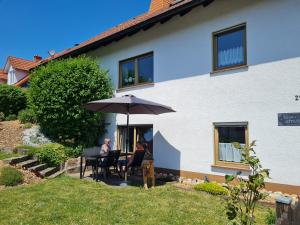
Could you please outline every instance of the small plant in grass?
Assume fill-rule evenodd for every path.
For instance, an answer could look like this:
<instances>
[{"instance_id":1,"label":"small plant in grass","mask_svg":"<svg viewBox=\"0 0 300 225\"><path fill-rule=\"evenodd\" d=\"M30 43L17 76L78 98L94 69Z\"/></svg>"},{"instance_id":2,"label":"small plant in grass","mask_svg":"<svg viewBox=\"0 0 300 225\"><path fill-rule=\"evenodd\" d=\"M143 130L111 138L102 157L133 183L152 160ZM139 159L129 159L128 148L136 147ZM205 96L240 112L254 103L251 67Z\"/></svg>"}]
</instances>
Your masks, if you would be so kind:
<instances>
[{"instance_id":1,"label":"small plant in grass","mask_svg":"<svg viewBox=\"0 0 300 225\"><path fill-rule=\"evenodd\" d=\"M227 211L226 213L229 220L231 220L234 225L251 225L255 224L255 219L254 214L256 206L258 201L266 198L267 194L261 192L265 187L265 179L269 177L269 169L264 169L261 164L259 158L257 157L253 148L255 145L255 140L249 145L242 146L238 143L233 143L235 148L239 149L242 153L243 163L248 164L251 169L250 175L246 179L239 173L236 175L225 175L226 183L228 184L229 194L226 207ZM234 185L232 185L232 181L236 181Z\"/></svg>"},{"instance_id":2,"label":"small plant in grass","mask_svg":"<svg viewBox=\"0 0 300 225\"><path fill-rule=\"evenodd\" d=\"M46 144L40 147L40 148L37 154L37 158L42 162L47 164L50 166L57 166L63 163L64 163L67 158L65 153L65 149L64 146L56 143L51 143L53 144Z\"/></svg>"},{"instance_id":3,"label":"small plant in grass","mask_svg":"<svg viewBox=\"0 0 300 225\"><path fill-rule=\"evenodd\" d=\"M2 167L0 171L0 185L11 186L15 186L22 183L23 181L23 175L21 172L14 168L10 167Z\"/></svg>"},{"instance_id":4,"label":"small plant in grass","mask_svg":"<svg viewBox=\"0 0 300 225\"><path fill-rule=\"evenodd\" d=\"M228 195L228 190L219 184L215 182L210 182L212 183L204 183L198 184L194 186L194 189L198 191L204 191L209 193L213 195Z\"/></svg>"},{"instance_id":5,"label":"small plant in grass","mask_svg":"<svg viewBox=\"0 0 300 225\"><path fill-rule=\"evenodd\" d=\"M265 223L269 225L275 225L276 221L276 216L275 211L269 208L265 219Z\"/></svg>"}]
</instances>

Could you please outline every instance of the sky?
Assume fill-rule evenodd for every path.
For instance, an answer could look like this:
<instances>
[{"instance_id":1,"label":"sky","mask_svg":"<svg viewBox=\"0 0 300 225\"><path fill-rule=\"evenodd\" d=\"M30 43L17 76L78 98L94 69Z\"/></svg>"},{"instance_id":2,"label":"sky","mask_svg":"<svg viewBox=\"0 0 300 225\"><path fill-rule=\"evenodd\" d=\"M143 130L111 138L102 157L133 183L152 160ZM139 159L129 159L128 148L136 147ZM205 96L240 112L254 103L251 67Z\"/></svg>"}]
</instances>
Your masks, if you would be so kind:
<instances>
[{"instance_id":1,"label":"sky","mask_svg":"<svg viewBox=\"0 0 300 225\"><path fill-rule=\"evenodd\" d=\"M34 55L41 55L43 58L48 56L48 51L54 49L57 53L64 49L69 48L123 22L147 11L151 0L0 0L0 25L1 29L0 34L0 68L3 67L8 56L14 56L32 60Z\"/></svg>"}]
</instances>

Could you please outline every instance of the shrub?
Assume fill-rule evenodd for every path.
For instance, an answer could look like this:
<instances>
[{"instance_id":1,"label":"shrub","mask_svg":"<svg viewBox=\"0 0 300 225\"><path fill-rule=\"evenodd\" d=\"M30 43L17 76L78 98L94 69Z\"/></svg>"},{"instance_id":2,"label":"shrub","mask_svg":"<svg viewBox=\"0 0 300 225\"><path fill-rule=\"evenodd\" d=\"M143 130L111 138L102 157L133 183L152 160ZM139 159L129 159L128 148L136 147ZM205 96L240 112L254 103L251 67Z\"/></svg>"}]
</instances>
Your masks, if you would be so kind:
<instances>
[{"instance_id":1,"label":"shrub","mask_svg":"<svg viewBox=\"0 0 300 225\"><path fill-rule=\"evenodd\" d=\"M24 129L28 129L32 128L32 124L31 123L27 123L25 124L24 125Z\"/></svg>"},{"instance_id":2,"label":"shrub","mask_svg":"<svg viewBox=\"0 0 300 225\"><path fill-rule=\"evenodd\" d=\"M0 171L0 185L11 186L15 186L22 183L23 181L23 175L21 172L14 168L10 167L2 167Z\"/></svg>"},{"instance_id":3,"label":"shrub","mask_svg":"<svg viewBox=\"0 0 300 225\"><path fill-rule=\"evenodd\" d=\"M0 112L0 122L5 120L5 114L2 112Z\"/></svg>"},{"instance_id":4,"label":"shrub","mask_svg":"<svg viewBox=\"0 0 300 225\"><path fill-rule=\"evenodd\" d=\"M194 189L198 191L204 191L209 193L213 195L228 195L228 190L219 184L214 182L210 182L212 183L204 183L198 184L194 186Z\"/></svg>"},{"instance_id":5,"label":"shrub","mask_svg":"<svg viewBox=\"0 0 300 225\"><path fill-rule=\"evenodd\" d=\"M50 166L57 166L64 162L66 159L65 151L64 146L56 143L52 143L54 144L46 144L40 147L37 153L37 157L39 161L47 164Z\"/></svg>"},{"instance_id":6,"label":"shrub","mask_svg":"<svg viewBox=\"0 0 300 225\"><path fill-rule=\"evenodd\" d=\"M8 115L5 119L7 121L12 121L17 120L17 116L13 114Z\"/></svg>"},{"instance_id":7,"label":"shrub","mask_svg":"<svg viewBox=\"0 0 300 225\"><path fill-rule=\"evenodd\" d=\"M24 110L21 110L18 115L18 120L22 123L36 123L36 116L33 109L29 108L28 108Z\"/></svg>"},{"instance_id":8,"label":"shrub","mask_svg":"<svg viewBox=\"0 0 300 225\"><path fill-rule=\"evenodd\" d=\"M31 75L29 91L29 101L36 115L36 118L44 134L54 140L61 143L69 143L75 145L94 145L97 141L98 137L104 132L104 121L103 114L91 112L82 108L82 105L90 101L112 97L112 86L107 71L101 69L97 63L89 58L85 57L77 57L79 58L67 59L59 61L53 61L44 66L37 68Z\"/></svg>"},{"instance_id":9,"label":"shrub","mask_svg":"<svg viewBox=\"0 0 300 225\"><path fill-rule=\"evenodd\" d=\"M227 198L226 213L229 220L236 224L246 225L250 225L255 224L255 219L254 214L257 202L266 198L269 195L261 191L265 188L265 179L269 177L269 169L264 169L261 164L259 159L254 151L255 141L242 147L239 143L234 143L234 147L240 150L242 154L243 163L249 165L251 172L247 178L242 176L240 172L235 175L226 175L225 178L228 185L229 191L229 197ZM236 182L232 184L233 180Z\"/></svg>"},{"instance_id":10,"label":"shrub","mask_svg":"<svg viewBox=\"0 0 300 225\"><path fill-rule=\"evenodd\" d=\"M3 112L5 116L6 117L12 114L17 115L19 111L25 108L26 106L26 97L25 93L21 88L17 88L17 87L5 84L0 84L0 112Z\"/></svg>"},{"instance_id":11,"label":"shrub","mask_svg":"<svg viewBox=\"0 0 300 225\"><path fill-rule=\"evenodd\" d=\"M269 208L265 219L265 223L269 225L275 225L276 221L276 216L275 211Z\"/></svg>"},{"instance_id":12,"label":"shrub","mask_svg":"<svg viewBox=\"0 0 300 225\"><path fill-rule=\"evenodd\" d=\"M65 147L65 153L68 158L76 158L80 156L82 154L83 148L82 146L78 146L76 147Z\"/></svg>"}]
</instances>

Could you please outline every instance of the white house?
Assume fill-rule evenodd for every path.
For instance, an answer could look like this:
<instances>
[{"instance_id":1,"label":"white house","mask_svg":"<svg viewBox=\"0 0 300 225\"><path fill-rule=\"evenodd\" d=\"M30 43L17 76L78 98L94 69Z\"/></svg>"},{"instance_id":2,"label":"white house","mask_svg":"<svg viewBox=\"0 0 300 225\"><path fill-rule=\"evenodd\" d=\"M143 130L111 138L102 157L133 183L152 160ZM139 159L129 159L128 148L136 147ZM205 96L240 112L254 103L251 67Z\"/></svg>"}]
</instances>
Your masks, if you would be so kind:
<instances>
[{"instance_id":1,"label":"white house","mask_svg":"<svg viewBox=\"0 0 300 225\"><path fill-rule=\"evenodd\" d=\"M163 0L153 0L149 12L135 18L74 47L56 55L55 58L85 54L95 57L103 67L109 70L114 87L116 96L132 94L138 97L168 105L175 109L176 113L165 114L158 116L140 115L131 117L130 142L133 152L137 141L147 142L153 151L156 167L188 177L203 177L222 182L225 174L240 171L247 175L249 167L240 163L241 158L239 152L232 147L231 142L237 141L244 144L257 139L256 151L264 167L271 169L271 178L268 182L267 189L300 194L300 40L300 0L294 0L213 0L185 0L181 1ZM115 148L122 148L126 132L123 127L127 120L123 115L112 115L107 118L108 130L107 134L113 141Z\"/></svg>"}]
</instances>

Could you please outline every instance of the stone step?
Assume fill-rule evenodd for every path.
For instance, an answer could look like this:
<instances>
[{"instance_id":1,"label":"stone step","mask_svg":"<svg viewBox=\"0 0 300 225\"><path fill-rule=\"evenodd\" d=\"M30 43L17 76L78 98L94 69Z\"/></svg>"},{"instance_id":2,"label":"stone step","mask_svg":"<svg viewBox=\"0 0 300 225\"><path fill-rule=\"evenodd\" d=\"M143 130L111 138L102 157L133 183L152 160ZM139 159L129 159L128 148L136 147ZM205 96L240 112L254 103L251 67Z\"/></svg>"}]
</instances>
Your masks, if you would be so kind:
<instances>
[{"instance_id":1,"label":"stone step","mask_svg":"<svg viewBox=\"0 0 300 225\"><path fill-rule=\"evenodd\" d=\"M14 165L18 163L20 163L26 161L30 159L30 156L25 155L23 156L13 157L11 158L5 159L3 160L6 164L7 163L11 165Z\"/></svg>"},{"instance_id":2,"label":"stone step","mask_svg":"<svg viewBox=\"0 0 300 225\"><path fill-rule=\"evenodd\" d=\"M59 170L61 171L58 171L53 174L47 177L51 179L59 176L64 173L66 172L63 170Z\"/></svg>"},{"instance_id":3,"label":"stone step","mask_svg":"<svg viewBox=\"0 0 300 225\"><path fill-rule=\"evenodd\" d=\"M49 167L45 169L38 172L41 177L44 178L49 176L57 172L58 170L59 172L59 167Z\"/></svg>"},{"instance_id":4,"label":"stone step","mask_svg":"<svg viewBox=\"0 0 300 225\"><path fill-rule=\"evenodd\" d=\"M28 168L29 171L34 172L35 172L35 173L45 169L47 168L47 164L39 164Z\"/></svg>"},{"instance_id":5,"label":"stone step","mask_svg":"<svg viewBox=\"0 0 300 225\"><path fill-rule=\"evenodd\" d=\"M22 168L26 169L30 167L32 167L39 164L38 160L34 159L29 159L31 160L27 160L16 164L16 165L18 168Z\"/></svg>"}]
</instances>

